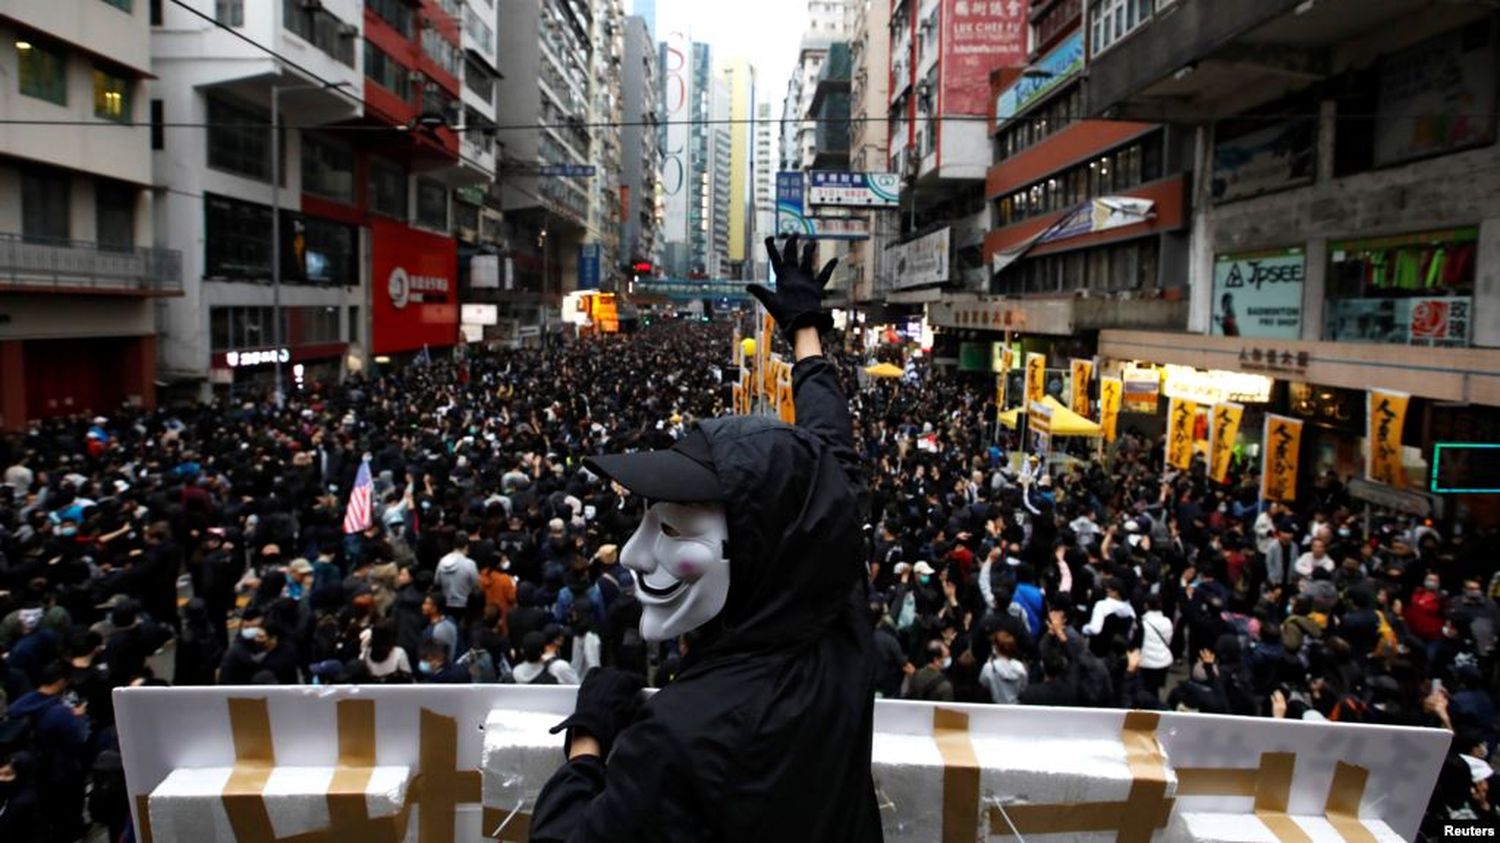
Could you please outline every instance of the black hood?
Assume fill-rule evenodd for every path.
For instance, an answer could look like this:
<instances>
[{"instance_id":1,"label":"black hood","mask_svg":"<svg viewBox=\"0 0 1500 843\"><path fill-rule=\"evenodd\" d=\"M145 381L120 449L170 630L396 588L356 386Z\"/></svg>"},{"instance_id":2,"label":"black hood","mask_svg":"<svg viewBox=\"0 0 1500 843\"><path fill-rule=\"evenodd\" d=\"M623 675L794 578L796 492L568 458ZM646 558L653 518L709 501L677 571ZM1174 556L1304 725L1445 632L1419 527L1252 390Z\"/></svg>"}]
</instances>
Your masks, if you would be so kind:
<instances>
[{"instance_id":1,"label":"black hood","mask_svg":"<svg viewBox=\"0 0 1500 843\"><path fill-rule=\"evenodd\" d=\"M804 643L821 635L848 606L851 588L862 574L856 502L849 480L831 450L808 431L763 417L743 416L701 421L701 427L709 442L716 473L724 492L729 535L730 589L724 610L704 631L694 650L701 655L771 650Z\"/></svg>"}]
</instances>

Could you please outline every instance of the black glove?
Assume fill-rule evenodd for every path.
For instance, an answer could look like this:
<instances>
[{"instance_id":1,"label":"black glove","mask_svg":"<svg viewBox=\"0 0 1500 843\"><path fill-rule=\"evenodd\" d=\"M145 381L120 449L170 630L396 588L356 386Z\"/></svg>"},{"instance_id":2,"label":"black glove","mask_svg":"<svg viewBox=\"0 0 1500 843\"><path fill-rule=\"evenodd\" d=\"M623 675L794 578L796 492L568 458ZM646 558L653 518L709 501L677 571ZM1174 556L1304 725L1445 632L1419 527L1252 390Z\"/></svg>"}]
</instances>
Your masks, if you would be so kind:
<instances>
[{"instance_id":1,"label":"black glove","mask_svg":"<svg viewBox=\"0 0 1500 843\"><path fill-rule=\"evenodd\" d=\"M606 758L617 734L633 721L640 707L639 692L644 685L640 676L619 669L594 667L586 674L579 689L574 713L549 731L554 734L566 729L570 730L565 743L565 756L571 749L572 730L577 730L594 738L601 746L601 758Z\"/></svg>"},{"instance_id":2,"label":"black glove","mask_svg":"<svg viewBox=\"0 0 1500 843\"><path fill-rule=\"evenodd\" d=\"M787 239L783 254L778 254L773 238L767 238L765 242L771 267L775 273L777 288L774 292L759 284L747 285L746 290L757 298L770 313L786 338L791 341L799 328L812 326L822 332L831 330L833 323L832 315L823 309L821 301L822 293L838 263L837 259L831 260L815 278L813 264L816 248L816 242L808 242L803 249L800 265L797 260L798 234L793 234Z\"/></svg>"}]
</instances>

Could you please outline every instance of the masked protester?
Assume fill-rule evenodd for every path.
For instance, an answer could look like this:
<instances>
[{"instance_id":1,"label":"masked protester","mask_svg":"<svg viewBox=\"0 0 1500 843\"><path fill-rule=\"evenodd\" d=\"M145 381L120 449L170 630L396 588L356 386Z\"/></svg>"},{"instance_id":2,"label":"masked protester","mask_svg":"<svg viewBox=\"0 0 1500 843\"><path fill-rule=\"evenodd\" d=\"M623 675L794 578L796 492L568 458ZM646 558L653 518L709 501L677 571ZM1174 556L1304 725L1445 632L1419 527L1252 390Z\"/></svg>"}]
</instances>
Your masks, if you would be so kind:
<instances>
[{"instance_id":1,"label":"masked protester","mask_svg":"<svg viewBox=\"0 0 1500 843\"><path fill-rule=\"evenodd\" d=\"M689 650L674 681L637 710L639 678L614 670L592 671L580 689L575 713L563 722L568 760L545 786L532 816L532 841L738 840L867 841L882 839L870 768L874 694L872 628L864 598L856 501L858 476L849 409L832 363L823 357L818 332L832 326L819 301L835 263L814 276L812 243L798 264L795 235L781 255L767 242L779 289L750 286L795 348L796 428L756 416L704 420L668 450L590 458L587 467L652 503L620 556L635 575L642 638L655 642L686 636Z\"/></svg>"}]
</instances>

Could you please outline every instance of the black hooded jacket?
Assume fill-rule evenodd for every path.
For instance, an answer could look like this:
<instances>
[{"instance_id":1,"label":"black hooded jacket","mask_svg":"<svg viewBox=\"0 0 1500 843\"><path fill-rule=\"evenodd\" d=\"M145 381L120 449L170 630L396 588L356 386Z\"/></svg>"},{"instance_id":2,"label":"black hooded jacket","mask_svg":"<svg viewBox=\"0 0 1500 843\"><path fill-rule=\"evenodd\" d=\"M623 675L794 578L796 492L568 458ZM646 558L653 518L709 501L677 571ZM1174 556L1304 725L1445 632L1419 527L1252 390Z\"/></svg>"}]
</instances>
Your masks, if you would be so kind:
<instances>
[{"instance_id":1,"label":"black hooded jacket","mask_svg":"<svg viewBox=\"0 0 1500 843\"><path fill-rule=\"evenodd\" d=\"M726 501L731 570L726 607L695 641L680 675L646 704L635 722L618 736L607 763L589 755L565 763L545 786L532 817L532 841L880 841L882 834L870 769L874 693L871 627L863 591L856 500L860 480L848 408L833 365L821 356L799 361L792 371L798 426L791 427L759 417L732 417L702 422Z\"/></svg>"}]
</instances>

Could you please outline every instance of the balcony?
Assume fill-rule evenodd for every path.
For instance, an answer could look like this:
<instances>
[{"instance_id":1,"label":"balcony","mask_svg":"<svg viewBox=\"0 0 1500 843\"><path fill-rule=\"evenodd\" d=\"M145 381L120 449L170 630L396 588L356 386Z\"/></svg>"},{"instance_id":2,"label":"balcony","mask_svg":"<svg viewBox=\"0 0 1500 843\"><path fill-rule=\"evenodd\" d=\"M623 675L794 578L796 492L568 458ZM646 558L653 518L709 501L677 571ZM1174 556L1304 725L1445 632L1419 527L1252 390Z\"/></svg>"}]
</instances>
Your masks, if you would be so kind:
<instances>
[{"instance_id":1,"label":"balcony","mask_svg":"<svg viewBox=\"0 0 1500 843\"><path fill-rule=\"evenodd\" d=\"M13 233L0 233L0 288L9 291L68 292L156 296L176 296L182 294L182 254L176 250L151 248L114 249L90 242L25 238Z\"/></svg>"}]
</instances>

